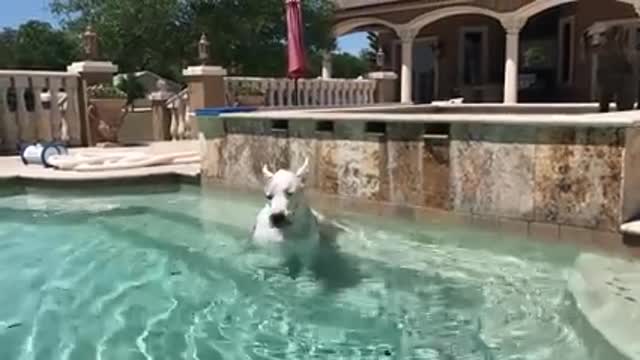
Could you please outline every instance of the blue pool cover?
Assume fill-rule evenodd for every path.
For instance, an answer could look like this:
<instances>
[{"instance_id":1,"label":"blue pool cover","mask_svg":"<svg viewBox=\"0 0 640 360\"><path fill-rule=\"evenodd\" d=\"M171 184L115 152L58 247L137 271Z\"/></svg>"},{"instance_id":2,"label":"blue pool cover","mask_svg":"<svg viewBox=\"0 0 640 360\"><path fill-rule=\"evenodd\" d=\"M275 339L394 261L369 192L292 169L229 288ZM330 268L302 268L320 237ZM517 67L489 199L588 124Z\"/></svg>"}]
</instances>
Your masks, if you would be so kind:
<instances>
[{"instance_id":1,"label":"blue pool cover","mask_svg":"<svg viewBox=\"0 0 640 360\"><path fill-rule=\"evenodd\" d=\"M255 107L238 106L240 107L223 107L207 108L197 109L195 112L196 116L201 117L213 117L218 116L221 114L227 113L250 112L256 111L258 109Z\"/></svg>"}]
</instances>

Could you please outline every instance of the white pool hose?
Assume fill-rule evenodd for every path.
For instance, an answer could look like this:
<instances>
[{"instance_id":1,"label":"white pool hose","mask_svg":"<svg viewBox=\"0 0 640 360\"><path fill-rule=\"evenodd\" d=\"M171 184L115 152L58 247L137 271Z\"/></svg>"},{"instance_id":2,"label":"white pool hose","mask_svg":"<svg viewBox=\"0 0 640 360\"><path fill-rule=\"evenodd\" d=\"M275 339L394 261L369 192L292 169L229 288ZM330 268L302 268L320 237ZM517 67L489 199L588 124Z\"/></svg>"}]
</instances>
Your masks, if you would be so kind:
<instances>
[{"instance_id":1,"label":"white pool hose","mask_svg":"<svg viewBox=\"0 0 640 360\"><path fill-rule=\"evenodd\" d=\"M96 171L120 170L162 165L191 164L196 164L200 162L201 157L198 151L188 151L156 155L139 152L125 153L82 153L71 155L56 155L50 157L49 163L57 169L87 172Z\"/></svg>"}]
</instances>

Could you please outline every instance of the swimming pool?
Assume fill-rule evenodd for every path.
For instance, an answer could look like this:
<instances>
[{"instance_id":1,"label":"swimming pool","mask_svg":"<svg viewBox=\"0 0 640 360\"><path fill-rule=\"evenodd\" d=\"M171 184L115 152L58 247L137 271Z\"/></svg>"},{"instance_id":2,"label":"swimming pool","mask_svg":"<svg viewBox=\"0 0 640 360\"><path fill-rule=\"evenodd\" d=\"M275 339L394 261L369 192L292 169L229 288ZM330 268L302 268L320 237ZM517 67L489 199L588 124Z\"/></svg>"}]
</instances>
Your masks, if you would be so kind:
<instances>
[{"instance_id":1,"label":"swimming pool","mask_svg":"<svg viewBox=\"0 0 640 360\"><path fill-rule=\"evenodd\" d=\"M186 187L177 192L38 192L0 197L0 359L484 359L618 359L618 355L583 321L566 289L566 273L579 251L569 246L527 242L464 229L449 229L427 224L418 225L397 220L348 216L343 218L355 232L338 237L339 250L322 271L306 272L296 279L289 278L271 255L244 251L244 243L261 200L248 196Z\"/></svg>"}]
</instances>

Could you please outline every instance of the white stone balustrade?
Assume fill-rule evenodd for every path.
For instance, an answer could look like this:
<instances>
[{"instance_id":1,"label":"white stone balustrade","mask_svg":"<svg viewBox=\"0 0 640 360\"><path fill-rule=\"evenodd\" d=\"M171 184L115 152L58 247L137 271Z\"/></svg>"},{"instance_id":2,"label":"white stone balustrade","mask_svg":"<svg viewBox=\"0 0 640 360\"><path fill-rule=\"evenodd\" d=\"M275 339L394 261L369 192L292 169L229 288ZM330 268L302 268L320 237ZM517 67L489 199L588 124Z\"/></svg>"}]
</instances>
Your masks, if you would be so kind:
<instances>
[{"instance_id":1,"label":"white stone balustrade","mask_svg":"<svg viewBox=\"0 0 640 360\"><path fill-rule=\"evenodd\" d=\"M167 108L170 112L171 116L170 128L171 140L185 140L194 138L190 105L190 94L187 87L179 93L172 96L166 101Z\"/></svg>"},{"instance_id":2,"label":"white stone balustrade","mask_svg":"<svg viewBox=\"0 0 640 360\"><path fill-rule=\"evenodd\" d=\"M281 78L237 77L225 77L225 91L228 105L235 105L238 89L245 88L260 90L264 95L264 107L313 107L336 106L352 106L373 104L375 100L376 81L368 79L298 79L297 84L293 79Z\"/></svg>"},{"instance_id":3,"label":"white stone balustrade","mask_svg":"<svg viewBox=\"0 0 640 360\"><path fill-rule=\"evenodd\" d=\"M81 145L81 123L78 98L78 75L66 72L55 72L4 70L0 72L0 150L6 152L14 152L20 143L39 141L62 141L72 145Z\"/></svg>"}]
</instances>

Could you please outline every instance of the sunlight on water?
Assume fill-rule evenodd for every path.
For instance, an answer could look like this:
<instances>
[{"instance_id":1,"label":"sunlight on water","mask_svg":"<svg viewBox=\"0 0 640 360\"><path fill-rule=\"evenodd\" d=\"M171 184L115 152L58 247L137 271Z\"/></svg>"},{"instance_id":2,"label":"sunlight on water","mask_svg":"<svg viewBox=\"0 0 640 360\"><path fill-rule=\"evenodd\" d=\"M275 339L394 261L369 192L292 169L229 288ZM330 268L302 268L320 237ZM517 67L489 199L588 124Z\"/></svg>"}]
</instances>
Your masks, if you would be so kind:
<instances>
[{"instance_id":1,"label":"sunlight on water","mask_svg":"<svg viewBox=\"0 0 640 360\"><path fill-rule=\"evenodd\" d=\"M218 193L200 194L198 189L186 189L178 193L126 195L24 195L0 198L0 359L386 359L590 359L617 359L602 340L589 333L566 291L565 274L578 252L572 248L505 240L488 234L360 217L342 218L354 232L338 236L339 252L331 253L314 272L308 271L295 280L287 276L276 256L245 251L249 229L260 204L247 198Z\"/></svg>"}]
</instances>

